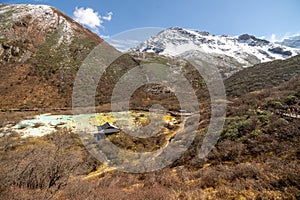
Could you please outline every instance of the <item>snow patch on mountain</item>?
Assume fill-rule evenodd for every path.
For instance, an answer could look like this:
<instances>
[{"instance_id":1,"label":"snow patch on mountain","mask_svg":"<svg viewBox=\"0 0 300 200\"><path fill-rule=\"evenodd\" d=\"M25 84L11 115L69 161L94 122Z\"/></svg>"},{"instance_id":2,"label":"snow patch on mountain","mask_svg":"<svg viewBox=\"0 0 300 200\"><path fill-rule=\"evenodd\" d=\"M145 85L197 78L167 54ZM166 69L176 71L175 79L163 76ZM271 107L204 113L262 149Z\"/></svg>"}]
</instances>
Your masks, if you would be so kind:
<instances>
[{"instance_id":1,"label":"snow patch on mountain","mask_svg":"<svg viewBox=\"0 0 300 200\"><path fill-rule=\"evenodd\" d=\"M34 22L40 31L41 32L47 32L47 30L55 29L59 26L61 31L60 37L58 41L58 45L64 42L69 44L72 40L73 35L72 25L62 16L56 13L50 6L44 5L19 4L13 4L11 5L6 5L0 9L0 14L5 17L7 23L2 23L1 29L5 29L4 25L5 26L12 22L16 22L21 23L19 26L26 26L26 24L23 24L22 19L26 18L30 20L30 24Z\"/></svg>"},{"instance_id":2,"label":"snow patch on mountain","mask_svg":"<svg viewBox=\"0 0 300 200\"><path fill-rule=\"evenodd\" d=\"M246 34L239 36L215 35L205 32L184 29L179 27L174 27L162 31L137 47L132 49L132 51L141 52L151 52L167 56L178 56L189 57L201 54L203 58L205 54L210 54L210 60L212 61L214 57L221 57L228 60L229 56L233 62L237 62L243 66L250 66L257 63L271 61L277 59L284 59L300 54L300 50L277 44Z\"/></svg>"}]
</instances>

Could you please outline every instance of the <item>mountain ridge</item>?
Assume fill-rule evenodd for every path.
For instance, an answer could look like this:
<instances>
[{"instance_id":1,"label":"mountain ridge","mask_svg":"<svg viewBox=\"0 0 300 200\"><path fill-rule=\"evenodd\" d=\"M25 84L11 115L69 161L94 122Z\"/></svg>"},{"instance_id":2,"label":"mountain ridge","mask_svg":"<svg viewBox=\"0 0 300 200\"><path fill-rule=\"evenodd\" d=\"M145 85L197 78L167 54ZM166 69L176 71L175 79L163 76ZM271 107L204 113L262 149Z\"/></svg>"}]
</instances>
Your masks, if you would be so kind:
<instances>
[{"instance_id":1,"label":"mountain ridge","mask_svg":"<svg viewBox=\"0 0 300 200\"><path fill-rule=\"evenodd\" d=\"M70 108L72 104L72 94L73 86L77 72L82 62L96 46L105 41L98 36L55 8L44 5L18 4L12 4L8 5L0 5L0 76L2 80L0 83L0 107L2 110L13 109L26 109L45 108L49 109L64 108ZM131 58L126 60L122 58L124 63L135 63ZM109 45L105 45L108 51L116 50Z\"/></svg>"},{"instance_id":2,"label":"mountain ridge","mask_svg":"<svg viewBox=\"0 0 300 200\"><path fill-rule=\"evenodd\" d=\"M260 90L273 88L285 83L289 81L295 77L300 74L300 55L298 55L285 60L277 60L269 62L261 63L247 68L243 70L238 72L227 79L224 82L226 88L226 92L227 96L232 98L235 97L240 97L244 95L252 92L256 92Z\"/></svg>"},{"instance_id":3,"label":"mountain ridge","mask_svg":"<svg viewBox=\"0 0 300 200\"><path fill-rule=\"evenodd\" d=\"M258 63L271 61L279 59L285 59L300 54L300 50L273 43L264 39L260 39L248 34L244 34L239 36L217 35L210 34L210 32L184 29L179 27L172 27L158 33L157 35L152 37L131 50L133 52L150 52L167 56L177 56L187 58L197 57L218 66L223 76L226 78L246 67L248 67ZM227 60L232 63L228 65Z\"/></svg>"}]
</instances>

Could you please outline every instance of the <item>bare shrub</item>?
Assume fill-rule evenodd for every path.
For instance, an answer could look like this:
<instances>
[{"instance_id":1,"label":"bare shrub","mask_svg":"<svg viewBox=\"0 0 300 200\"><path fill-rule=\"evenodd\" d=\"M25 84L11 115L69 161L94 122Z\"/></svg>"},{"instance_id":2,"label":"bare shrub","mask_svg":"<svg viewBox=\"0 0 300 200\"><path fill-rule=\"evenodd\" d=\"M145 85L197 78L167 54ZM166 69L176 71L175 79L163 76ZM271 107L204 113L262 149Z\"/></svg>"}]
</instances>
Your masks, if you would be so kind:
<instances>
[{"instance_id":1,"label":"bare shrub","mask_svg":"<svg viewBox=\"0 0 300 200\"><path fill-rule=\"evenodd\" d=\"M63 131L50 135L40 139L16 139L11 138L12 147L1 152L0 167L1 165L0 175L1 179L0 182L2 186L17 186L21 188L38 189L46 189L57 190L66 185L70 176L74 175L87 174L98 164L100 163L88 156L84 149L74 141L75 135L67 131ZM6 142L8 141L1 140L1 142Z\"/></svg>"}]
</instances>

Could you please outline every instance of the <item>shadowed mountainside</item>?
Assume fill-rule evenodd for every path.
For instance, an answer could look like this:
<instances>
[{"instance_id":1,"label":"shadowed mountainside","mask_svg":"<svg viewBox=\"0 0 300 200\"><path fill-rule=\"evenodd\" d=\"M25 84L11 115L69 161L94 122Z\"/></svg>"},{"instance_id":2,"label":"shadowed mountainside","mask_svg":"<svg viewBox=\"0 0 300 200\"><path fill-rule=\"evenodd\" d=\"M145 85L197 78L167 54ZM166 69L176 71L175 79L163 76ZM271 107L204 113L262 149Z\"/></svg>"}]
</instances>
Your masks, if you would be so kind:
<instances>
[{"instance_id":1,"label":"shadowed mountainside","mask_svg":"<svg viewBox=\"0 0 300 200\"><path fill-rule=\"evenodd\" d=\"M229 97L237 97L253 91L269 88L280 85L282 83L288 81L296 75L300 73L300 55L292 57L286 60L278 60L270 62L258 64L251 67L245 69L233 75L225 80L226 92Z\"/></svg>"}]
</instances>

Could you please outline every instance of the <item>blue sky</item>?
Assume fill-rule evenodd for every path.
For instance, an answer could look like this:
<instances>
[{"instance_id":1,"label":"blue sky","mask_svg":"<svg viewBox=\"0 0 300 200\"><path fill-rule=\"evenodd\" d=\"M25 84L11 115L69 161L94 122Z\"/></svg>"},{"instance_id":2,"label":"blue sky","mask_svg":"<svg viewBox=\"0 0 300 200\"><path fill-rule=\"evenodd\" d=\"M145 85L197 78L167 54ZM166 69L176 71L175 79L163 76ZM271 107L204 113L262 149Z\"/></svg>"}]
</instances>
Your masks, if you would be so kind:
<instances>
[{"instance_id":1,"label":"blue sky","mask_svg":"<svg viewBox=\"0 0 300 200\"><path fill-rule=\"evenodd\" d=\"M80 17L86 19L86 16L92 12L97 13L100 20L97 22L93 22L98 20L92 17L85 26L95 31L100 35L106 38L134 28L153 27L170 28L168 27L179 26L184 28L195 29L203 31L208 31L213 34L220 35L224 34L233 35L239 35L245 33L252 34L258 37L264 37L267 39L278 40L284 37L294 35L300 33L300 0L294 0L217 0L156 0L75 0L71 1L55 0L1 0L1 3L20 3L45 4L53 6L61 10L75 19L74 12L77 7L77 16L80 22ZM88 8L93 9L86 12Z\"/></svg>"}]
</instances>

